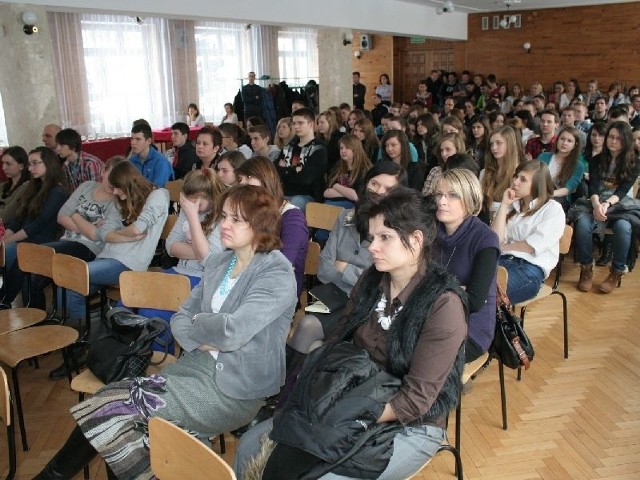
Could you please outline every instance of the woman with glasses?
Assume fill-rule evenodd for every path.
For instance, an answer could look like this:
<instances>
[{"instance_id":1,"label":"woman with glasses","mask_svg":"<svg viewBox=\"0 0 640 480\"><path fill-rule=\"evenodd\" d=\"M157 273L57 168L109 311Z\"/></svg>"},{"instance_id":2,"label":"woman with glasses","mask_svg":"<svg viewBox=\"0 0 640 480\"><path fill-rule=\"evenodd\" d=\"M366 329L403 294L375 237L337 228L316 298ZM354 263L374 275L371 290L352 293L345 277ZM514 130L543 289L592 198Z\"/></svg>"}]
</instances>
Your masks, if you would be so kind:
<instances>
[{"instance_id":1,"label":"woman with glasses","mask_svg":"<svg viewBox=\"0 0 640 480\"><path fill-rule=\"evenodd\" d=\"M7 225L4 241L5 245L5 260L7 283L7 289L13 286L9 280L18 274L17 257L17 243L22 242L41 244L54 241L58 233L58 225L57 220L58 212L68 197L64 174L57 156L52 150L46 147L38 147L29 153L28 164L30 179L17 210L16 218ZM17 281L18 285L13 285L17 291L10 296L8 291L4 301L7 308L14 299L21 285Z\"/></svg>"},{"instance_id":2,"label":"woman with glasses","mask_svg":"<svg viewBox=\"0 0 640 480\"><path fill-rule=\"evenodd\" d=\"M494 336L495 324L496 268L500 249L497 235L477 217L482 208L483 196L479 181L472 171L464 169L452 169L442 173L435 179L433 195L437 206L436 216L438 221L437 236L432 247L431 259L457 278L466 290L469 316L468 323L468 334L465 347L465 363L471 362L487 352Z\"/></svg>"},{"instance_id":3,"label":"woman with glasses","mask_svg":"<svg viewBox=\"0 0 640 480\"><path fill-rule=\"evenodd\" d=\"M590 291L593 283L593 261L592 257L593 245L593 233L598 225L613 228L613 257L610 273L599 287L601 293L610 293L615 288L620 286L622 276L627 272L627 258L632 238L632 227L628 220L618 217L614 219L609 217L614 213L611 208L630 195L632 187L638 176L638 163L634 148L633 135L630 127L626 122L618 121L613 123L607 128L605 144L601 153L591 158L589 164L589 180L588 184L589 204L585 205L588 211L577 212L575 223L575 242L581 269L578 289L582 291Z\"/></svg>"}]
</instances>

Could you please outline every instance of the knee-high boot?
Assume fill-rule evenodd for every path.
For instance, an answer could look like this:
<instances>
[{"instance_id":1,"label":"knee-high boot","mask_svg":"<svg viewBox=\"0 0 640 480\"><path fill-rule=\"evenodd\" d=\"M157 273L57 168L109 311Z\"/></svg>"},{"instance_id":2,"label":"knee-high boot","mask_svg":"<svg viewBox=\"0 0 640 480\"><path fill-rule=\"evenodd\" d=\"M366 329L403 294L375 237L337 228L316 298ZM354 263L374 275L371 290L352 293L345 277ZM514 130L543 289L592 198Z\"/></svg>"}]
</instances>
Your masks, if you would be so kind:
<instances>
[{"instance_id":1,"label":"knee-high boot","mask_svg":"<svg viewBox=\"0 0 640 480\"><path fill-rule=\"evenodd\" d=\"M79 426L76 426L65 444L45 467L33 480L59 480L70 479L86 465L97 455L97 451L93 447L82 432Z\"/></svg>"}]
</instances>

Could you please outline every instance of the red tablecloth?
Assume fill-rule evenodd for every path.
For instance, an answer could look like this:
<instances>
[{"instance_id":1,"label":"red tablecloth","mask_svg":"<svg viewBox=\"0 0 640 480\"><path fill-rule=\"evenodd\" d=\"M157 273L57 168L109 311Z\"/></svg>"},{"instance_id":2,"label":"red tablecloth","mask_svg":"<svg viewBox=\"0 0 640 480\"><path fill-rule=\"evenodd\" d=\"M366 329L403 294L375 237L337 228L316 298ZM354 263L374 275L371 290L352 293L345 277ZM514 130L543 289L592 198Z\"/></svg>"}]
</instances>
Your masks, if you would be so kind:
<instances>
[{"instance_id":1,"label":"red tablecloth","mask_svg":"<svg viewBox=\"0 0 640 480\"><path fill-rule=\"evenodd\" d=\"M105 161L116 155L126 155L130 145L130 137L122 137L120 138L104 139L85 141L82 145L82 150L96 156L102 160Z\"/></svg>"},{"instance_id":2,"label":"red tablecloth","mask_svg":"<svg viewBox=\"0 0 640 480\"><path fill-rule=\"evenodd\" d=\"M156 143L167 143L171 142L171 127L166 127L166 128L155 130L153 130L153 138ZM198 134L202 127L190 127L189 140L195 140Z\"/></svg>"}]
</instances>

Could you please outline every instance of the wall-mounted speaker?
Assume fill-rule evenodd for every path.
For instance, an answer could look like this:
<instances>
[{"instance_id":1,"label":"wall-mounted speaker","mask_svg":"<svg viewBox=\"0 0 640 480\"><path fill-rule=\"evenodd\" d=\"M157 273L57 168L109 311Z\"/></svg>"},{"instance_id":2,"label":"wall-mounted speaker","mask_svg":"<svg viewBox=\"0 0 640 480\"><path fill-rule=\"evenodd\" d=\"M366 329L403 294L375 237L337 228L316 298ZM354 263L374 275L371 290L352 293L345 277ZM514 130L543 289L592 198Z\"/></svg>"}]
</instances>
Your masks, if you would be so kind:
<instances>
[{"instance_id":1,"label":"wall-mounted speaker","mask_svg":"<svg viewBox=\"0 0 640 480\"><path fill-rule=\"evenodd\" d=\"M372 49L372 45L371 36L367 34L362 34L364 35L360 35L360 50L363 51L368 51Z\"/></svg>"}]
</instances>

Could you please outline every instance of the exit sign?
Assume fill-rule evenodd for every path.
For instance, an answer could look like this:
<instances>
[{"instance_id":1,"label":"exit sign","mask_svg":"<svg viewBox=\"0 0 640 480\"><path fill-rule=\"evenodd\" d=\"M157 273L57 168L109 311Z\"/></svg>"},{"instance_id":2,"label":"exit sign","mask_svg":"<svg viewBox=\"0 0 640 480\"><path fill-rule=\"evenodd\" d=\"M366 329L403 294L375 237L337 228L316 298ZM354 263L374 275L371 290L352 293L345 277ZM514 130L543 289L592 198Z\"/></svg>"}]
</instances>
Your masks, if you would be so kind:
<instances>
[{"instance_id":1,"label":"exit sign","mask_svg":"<svg viewBox=\"0 0 640 480\"><path fill-rule=\"evenodd\" d=\"M424 38L426 37L418 36L413 36L411 37L410 38L410 43L413 44L424 44L426 39Z\"/></svg>"}]
</instances>

